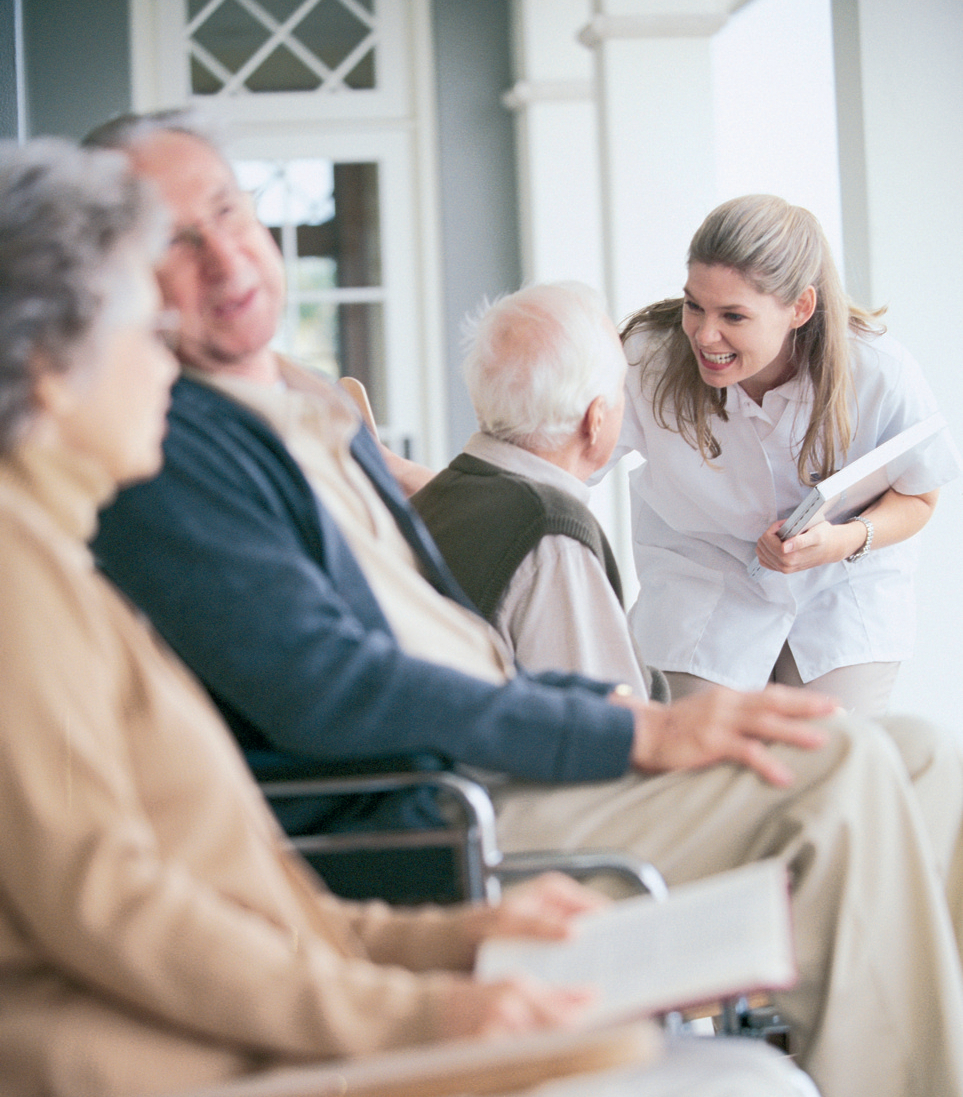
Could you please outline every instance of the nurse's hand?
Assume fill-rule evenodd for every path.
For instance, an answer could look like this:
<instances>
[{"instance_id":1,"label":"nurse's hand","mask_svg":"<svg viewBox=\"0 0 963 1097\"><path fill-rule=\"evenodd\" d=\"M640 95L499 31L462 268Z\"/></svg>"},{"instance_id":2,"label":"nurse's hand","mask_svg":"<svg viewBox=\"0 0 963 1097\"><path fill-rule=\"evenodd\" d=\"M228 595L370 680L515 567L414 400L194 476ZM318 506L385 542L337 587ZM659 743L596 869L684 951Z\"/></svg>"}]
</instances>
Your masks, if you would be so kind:
<instances>
[{"instance_id":1,"label":"nurse's hand","mask_svg":"<svg viewBox=\"0 0 963 1097\"><path fill-rule=\"evenodd\" d=\"M810 529L783 542L776 536L782 521L774 522L757 542L757 556L763 567L788 574L843 560L859 551L866 543L868 531L862 520L852 520L844 523L834 524L819 522ZM931 517L939 496L938 490L916 495L904 495L891 488L863 512L861 517L870 520L874 528L872 551L901 542L921 530Z\"/></svg>"},{"instance_id":2,"label":"nurse's hand","mask_svg":"<svg viewBox=\"0 0 963 1097\"><path fill-rule=\"evenodd\" d=\"M794 779L792 771L768 749L767 744L786 744L805 749L817 749L825 743L825 734L807 721L825 717L837 710L837 702L816 692L774 684L759 692L744 693L717 686L665 706L614 693L610 695L611 702L632 708L635 716L635 735L631 758L635 769L650 773L702 768L727 761L750 767L775 786L789 786Z\"/></svg>"},{"instance_id":3,"label":"nurse's hand","mask_svg":"<svg viewBox=\"0 0 963 1097\"><path fill-rule=\"evenodd\" d=\"M790 574L826 564L838 562L859 550L866 538L867 528L860 522L834 525L824 521L816 524L809 529L785 541L780 540L777 532L782 525L783 521L776 521L757 542L756 549L757 558L763 567L786 574Z\"/></svg>"}]
</instances>

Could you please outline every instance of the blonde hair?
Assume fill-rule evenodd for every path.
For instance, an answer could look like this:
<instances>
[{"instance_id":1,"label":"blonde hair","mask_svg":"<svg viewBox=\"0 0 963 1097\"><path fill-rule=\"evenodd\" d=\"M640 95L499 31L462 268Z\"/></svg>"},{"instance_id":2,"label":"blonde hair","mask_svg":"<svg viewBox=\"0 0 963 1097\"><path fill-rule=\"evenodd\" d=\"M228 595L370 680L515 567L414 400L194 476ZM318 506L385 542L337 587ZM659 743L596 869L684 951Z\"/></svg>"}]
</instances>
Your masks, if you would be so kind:
<instances>
[{"instance_id":1,"label":"blonde hair","mask_svg":"<svg viewBox=\"0 0 963 1097\"><path fill-rule=\"evenodd\" d=\"M849 340L851 332L878 333L885 329L875 321L885 310L870 312L854 304L845 294L824 233L812 213L771 195L750 195L731 200L714 209L696 232L690 244L687 263L725 266L738 272L757 292L772 295L785 305L792 305L810 285L816 290L816 306L811 318L793 332L792 361L809 372L814 391L812 413L796 458L799 480L806 485L830 475L848 451L853 429L849 414L852 391ZM632 315L622 328L623 341L636 332L662 333L650 355L640 363L642 384L652 381L655 417L662 427L678 431L709 463L722 452L712 432L712 416L727 420L726 391L703 383L694 354L682 327L683 298L660 301ZM658 375L650 374L657 357L666 364Z\"/></svg>"}]
</instances>

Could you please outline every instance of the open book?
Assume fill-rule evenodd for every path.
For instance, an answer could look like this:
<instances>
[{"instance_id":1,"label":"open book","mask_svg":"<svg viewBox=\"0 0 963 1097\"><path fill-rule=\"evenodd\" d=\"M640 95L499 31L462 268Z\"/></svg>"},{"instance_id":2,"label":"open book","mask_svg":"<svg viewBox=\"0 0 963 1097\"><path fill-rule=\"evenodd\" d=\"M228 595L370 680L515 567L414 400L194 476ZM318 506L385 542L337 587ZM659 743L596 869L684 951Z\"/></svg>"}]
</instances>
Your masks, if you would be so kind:
<instances>
[{"instance_id":1,"label":"open book","mask_svg":"<svg viewBox=\"0 0 963 1097\"><path fill-rule=\"evenodd\" d=\"M867 505L880 497L916 460L920 452L946 425L943 415L937 413L906 429L836 472L814 487L786 520L777 535L784 541L821 521L846 522L861 512ZM764 571L757 558L747 568L753 579Z\"/></svg>"},{"instance_id":2,"label":"open book","mask_svg":"<svg viewBox=\"0 0 963 1097\"><path fill-rule=\"evenodd\" d=\"M780 861L766 860L672 888L664 902L646 896L625 900L578 919L576 937L560 943L511 938L492 939L482 944L475 968L480 978L493 979L514 973L526 973L553 985L595 986L599 993L591 1018L598 1023L680 1009L739 994L790 987L796 979L787 872Z\"/></svg>"}]
</instances>

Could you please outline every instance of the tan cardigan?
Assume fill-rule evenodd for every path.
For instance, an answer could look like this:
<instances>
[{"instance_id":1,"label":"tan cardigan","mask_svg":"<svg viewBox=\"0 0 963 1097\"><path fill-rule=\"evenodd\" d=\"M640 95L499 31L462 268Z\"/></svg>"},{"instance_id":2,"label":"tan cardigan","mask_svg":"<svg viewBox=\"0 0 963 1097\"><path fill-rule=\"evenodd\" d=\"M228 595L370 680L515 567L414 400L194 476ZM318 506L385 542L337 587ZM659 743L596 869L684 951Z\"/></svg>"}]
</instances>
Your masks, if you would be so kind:
<instances>
[{"instance_id":1,"label":"tan cardigan","mask_svg":"<svg viewBox=\"0 0 963 1097\"><path fill-rule=\"evenodd\" d=\"M95 569L86 545L98 507L112 487L73 456L24 446L14 459L0 462L0 1091L7 1097L42 1094L75 1097L147 1094L232 1077L268 1064L354 1054L423 1042L436 1035L439 997L451 976L411 973L433 967L467 967L472 959L450 912L397 913L379 904L350 906L323 892L305 867L282 848L284 840L226 729L197 683Z\"/></svg>"}]
</instances>

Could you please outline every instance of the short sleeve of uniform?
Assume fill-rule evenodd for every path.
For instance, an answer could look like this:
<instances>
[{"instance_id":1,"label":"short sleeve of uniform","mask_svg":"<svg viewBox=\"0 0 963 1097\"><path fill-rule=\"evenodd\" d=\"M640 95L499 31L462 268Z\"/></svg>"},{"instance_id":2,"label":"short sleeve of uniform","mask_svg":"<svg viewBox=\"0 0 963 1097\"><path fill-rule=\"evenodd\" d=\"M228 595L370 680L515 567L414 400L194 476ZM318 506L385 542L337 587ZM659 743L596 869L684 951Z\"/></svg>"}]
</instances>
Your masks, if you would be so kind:
<instances>
[{"instance_id":1,"label":"short sleeve of uniform","mask_svg":"<svg viewBox=\"0 0 963 1097\"><path fill-rule=\"evenodd\" d=\"M853 373L858 411L856 437L871 436L872 442L866 448L881 444L902 431L938 413L937 401L916 360L892 336L884 335L854 340ZM917 495L937 489L959 476L963 464L958 448L946 427L921 448L912 464L897 477L893 484L896 491L908 495Z\"/></svg>"}]
</instances>

